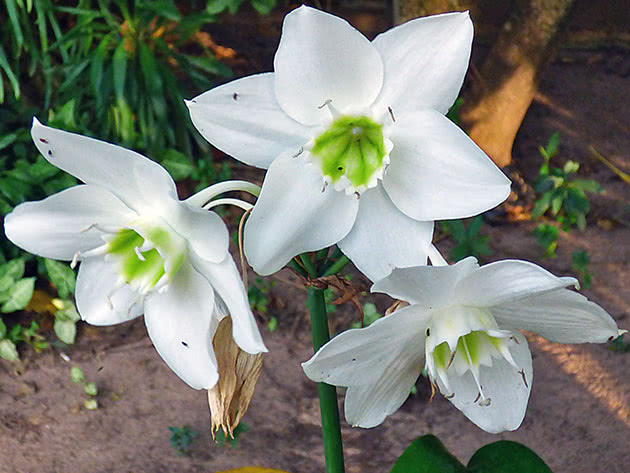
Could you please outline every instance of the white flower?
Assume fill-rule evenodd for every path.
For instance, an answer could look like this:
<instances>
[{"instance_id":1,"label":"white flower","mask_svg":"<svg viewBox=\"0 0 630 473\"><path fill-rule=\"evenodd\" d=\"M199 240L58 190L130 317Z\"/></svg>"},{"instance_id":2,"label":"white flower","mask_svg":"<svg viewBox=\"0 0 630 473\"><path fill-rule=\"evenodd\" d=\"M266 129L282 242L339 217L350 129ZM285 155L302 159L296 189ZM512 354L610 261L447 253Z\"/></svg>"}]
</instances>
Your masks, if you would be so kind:
<instances>
[{"instance_id":1,"label":"white flower","mask_svg":"<svg viewBox=\"0 0 630 473\"><path fill-rule=\"evenodd\" d=\"M76 286L77 307L84 321L94 325L109 325L123 322L144 314L148 332L159 354L176 374L192 387L198 389L211 389L218 380L217 363L212 347L213 336L220 319L228 313L232 317L234 341L247 353L258 353L266 351L254 319L237 269L228 251L229 237L225 224L216 214L178 200L174 181L160 165L132 151L97 140L43 126L35 118L31 136L42 155L52 164L85 182L40 201L21 204L5 218L5 232L10 241L33 254L55 259L81 261Z\"/></svg>"},{"instance_id":2,"label":"white flower","mask_svg":"<svg viewBox=\"0 0 630 473\"><path fill-rule=\"evenodd\" d=\"M361 271L374 280L387 276L393 267L427 263L426 251L432 239L433 220L469 217L500 204L509 194L510 181L465 134L444 116L458 95L469 62L473 29L468 13L454 13L417 19L379 35L371 42L342 19L303 5L286 16L274 66L275 72L249 76L211 90L188 102L193 123L205 138L220 149L246 163L269 170L259 199L248 221L245 234L245 252L254 269L261 274L274 273L299 253L320 249L336 243Z\"/></svg>"},{"instance_id":3,"label":"white flower","mask_svg":"<svg viewBox=\"0 0 630 473\"><path fill-rule=\"evenodd\" d=\"M519 329L530 330L552 341L564 343L606 342L621 334L614 321L601 307L566 287L578 284L574 278L558 278L536 265L524 261L506 260L479 267L475 258L470 257L452 266L395 269L390 276L375 283L371 291L386 293L395 298L408 301L411 305L379 320L366 328L346 331L333 339L302 365L307 376L315 381L348 387L345 402L345 415L350 424L367 428L378 425L402 405L425 365L431 383L473 422L486 431L493 433L518 429L524 416L532 382L532 361L526 339L519 333Z\"/></svg>"}]
</instances>

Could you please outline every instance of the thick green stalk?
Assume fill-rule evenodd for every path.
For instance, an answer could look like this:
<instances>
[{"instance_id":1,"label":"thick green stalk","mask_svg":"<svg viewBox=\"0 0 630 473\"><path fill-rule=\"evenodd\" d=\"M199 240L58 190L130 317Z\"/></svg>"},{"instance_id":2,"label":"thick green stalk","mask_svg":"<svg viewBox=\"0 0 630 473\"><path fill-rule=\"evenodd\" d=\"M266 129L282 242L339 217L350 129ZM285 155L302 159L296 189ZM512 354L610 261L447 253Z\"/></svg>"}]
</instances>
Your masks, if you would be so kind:
<instances>
[{"instance_id":1,"label":"thick green stalk","mask_svg":"<svg viewBox=\"0 0 630 473\"><path fill-rule=\"evenodd\" d=\"M324 443L326 467L327 473L344 473L344 466L343 451L336 391L336 387L323 383L318 383L318 391ZM314 352L316 352L330 339L324 294L322 290L311 287L307 289L307 305L310 314Z\"/></svg>"}]
</instances>

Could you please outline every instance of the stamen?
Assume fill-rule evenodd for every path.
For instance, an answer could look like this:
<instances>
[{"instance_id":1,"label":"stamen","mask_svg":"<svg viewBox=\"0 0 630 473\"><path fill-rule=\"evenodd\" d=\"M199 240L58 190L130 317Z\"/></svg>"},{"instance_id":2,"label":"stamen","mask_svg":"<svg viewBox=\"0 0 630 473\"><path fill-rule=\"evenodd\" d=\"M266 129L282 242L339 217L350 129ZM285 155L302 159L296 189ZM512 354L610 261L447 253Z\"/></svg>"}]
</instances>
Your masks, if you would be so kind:
<instances>
[{"instance_id":1,"label":"stamen","mask_svg":"<svg viewBox=\"0 0 630 473\"><path fill-rule=\"evenodd\" d=\"M322 189L321 193L322 192L323 194L326 189L328 185L328 181L326 180L325 179Z\"/></svg>"},{"instance_id":2,"label":"stamen","mask_svg":"<svg viewBox=\"0 0 630 473\"><path fill-rule=\"evenodd\" d=\"M240 191L247 192L257 197L260 193L261 187L255 184L246 181L234 180L217 183L202 190L185 200L186 203L195 207L202 207L221 194L234 191Z\"/></svg>"},{"instance_id":3,"label":"stamen","mask_svg":"<svg viewBox=\"0 0 630 473\"><path fill-rule=\"evenodd\" d=\"M460 338L460 339L464 348L464 351L468 360L470 370L472 374L476 384L478 388L480 397L485 401L486 399L481 386L478 378L479 374L476 367L474 366L468 347L465 336ZM477 402L478 397L475 401Z\"/></svg>"},{"instance_id":4,"label":"stamen","mask_svg":"<svg viewBox=\"0 0 630 473\"><path fill-rule=\"evenodd\" d=\"M87 257L98 256L106 254L108 251L108 245L106 244L101 246L85 252L81 254L83 257Z\"/></svg>"},{"instance_id":5,"label":"stamen","mask_svg":"<svg viewBox=\"0 0 630 473\"><path fill-rule=\"evenodd\" d=\"M220 205L233 205L238 207L246 211L250 210L254 206L247 202L243 201L239 199L229 198L222 198L224 199L219 199L209 202L202 207L203 209L208 210Z\"/></svg>"},{"instance_id":6,"label":"stamen","mask_svg":"<svg viewBox=\"0 0 630 473\"><path fill-rule=\"evenodd\" d=\"M334 119L338 118L342 115L341 114L332 104L332 99L327 99L322 105L318 107L318 109L322 109L327 106L333 118Z\"/></svg>"},{"instance_id":7,"label":"stamen","mask_svg":"<svg viewBox=\"0 0 630 473\"><path fill-rule=\"evenodd\" d=\"M144 262L146 259L140 250L140 248L136 246L134 249L135 252L139 260Z\"/></svg>"},{"instance_id":8,"label":"stamen","mask_svg":"<svg viewBox=\"0 0 630 473\"><path fill-rule=\"evenodd\" d=\"M70 268L73 269L77 266L78 260L81 255L81 253L82 252L78 251L73 255L73 258L70 264Z\"/></svg>"}]
</instances>

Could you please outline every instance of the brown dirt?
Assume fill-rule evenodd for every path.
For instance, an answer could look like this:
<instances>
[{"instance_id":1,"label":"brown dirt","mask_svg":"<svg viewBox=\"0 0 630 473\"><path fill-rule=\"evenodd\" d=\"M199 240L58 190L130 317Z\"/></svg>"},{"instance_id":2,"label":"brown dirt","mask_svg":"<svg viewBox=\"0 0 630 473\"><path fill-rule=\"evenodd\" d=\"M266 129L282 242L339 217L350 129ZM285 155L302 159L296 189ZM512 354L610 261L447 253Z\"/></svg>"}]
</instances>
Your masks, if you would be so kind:
<instances>
[{"instance_id":1,"label":"brown dirt","mask_svg":"<svg viewBox=\"0 0 630 473\"><path fill-rule=\"evenodd\" d=\"M300 473L324 471L315 385L305 378L298 363L311 357L304 291L278 281L272 292L276 302L270 309L279 319L279 329L262 333L270 350L252 404L244 420L252 429L241 436L239 448L216 447L207 433L210 423L205 392L191 390L167 368L151 345L141 319L112 328L94 328L81 324L77 344L64 350L99 388L99 410L87 412L80 407L86 395L70 381L70 364L62 360L58 347L37 354L25 349L20 366L0 360L0 473L214 472L249 465L260 465ZM534 383L525 422L517 432L492 435L482 432L440 396L430 403L427 382L419 381L419 393L375 430L352 429L342 422L348 473L387 471L407 444L416 436L432 433L440 437L449 449L464 462L482 445L500 439L518 440L536 451L557 472L588 473L601 471L621 473L630 470L630 353L615 353L603 345L557 345L529 336L534 358ZM486 227L494 252L489 260L514 257L532 260L560 275L571 274L571 252L582 248L589 251L594 284L583 292L606 308L623 328L630 329L628 290L630 286L630 189L616 175L589 156L588 145L592 145L624 171L630 172L630 83L618 72L630 63L627 50L564 51L545 74L538 99L529 111L515 146L515 166L528 182L532 181L539 163L537 149L556 129L562 132L561 156L581 162L581 174L597 179L607 191L593 198L587 231L562 234L557 259L545 260L531 233L534 222L504 223ZM260 39L258 31L279 32L278 16L237 33L234 22L216 26L215 39L241 52L241 74L270 69L269 60L278 40L269 34ZM169 446L169 427L186 424L201 433L188 456L178 456ZM340 330L354 315L350 307L342 307L333 318ZM612 228L605 231L596 223L611 220ZM383 297L375 301L382 310L388 303ZM245 57L238 46L246 45L249 56ZM240 42L228 43L240 33ZM439 245L448 248L448 240Z\"/></svg>"}]
</instances>

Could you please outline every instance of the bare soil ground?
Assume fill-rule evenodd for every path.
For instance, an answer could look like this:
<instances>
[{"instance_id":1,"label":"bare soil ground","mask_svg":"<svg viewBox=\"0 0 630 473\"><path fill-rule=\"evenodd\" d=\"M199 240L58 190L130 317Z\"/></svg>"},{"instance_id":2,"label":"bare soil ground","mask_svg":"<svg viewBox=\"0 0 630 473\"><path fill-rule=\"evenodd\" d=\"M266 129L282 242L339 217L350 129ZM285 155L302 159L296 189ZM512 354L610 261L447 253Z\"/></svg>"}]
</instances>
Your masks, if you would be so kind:
<instances>
[{"instance_id":1,"label":"bare soil ground","mask_svg":"<svg viewBox=\"0 0 630 473\"><path fill-rule=\"evenodd\" d=\"M70 381L70 366L55 347L38 354L27 349L21 353L24 363L16 366L0 359L0 473L111 473L213 472L250 465L259 465L299 473L324 472L316 387L303 374L299 364L312 356L305 307L305 291L279 281L272 290L270 310L280 321L275 332L262 331L269 350L254 399L244 420L252 429L241 436L238 448L216 447L208 433L210 422L205 392L194 391L181 382L160 359L146 334L142 319L110 328L80 326L76 345L62 349L99 389L99 409L90 412L80 408L86 395ZM623 70L629 70L630 51L606 48L593 51L562 51L544 75L539 96L528 113L516 143L514 168L531 184L539 164L538 149L556 129L562 133L561 156L580 162L582 175L599 180L606 192L594 197L586 231L562 234L556 259L541 259L541 250L531 233L536 224L528 221L507 224L498 213L485 230L492 238L493 253L489 259L518 258L533 260L559 275L571 275L571 252L586 249L591 257L592 287L583 292L606 308L623 328L630 329L630 187L590 155L589 144L626 172L630 172L630 86ZM534 382L526 419L518 431L494 436L481 431L439 395L430 404L428 382L420 379L417 394L380 426L371 430L354 429L342 422L348 473L387 471L409 442L419 435L434 433L464 462L482 445L501 439L518 440L536 451L557 472L587 473L600 472L630 472L630 353L615 353L604 345L558 345L528 334L534 357ZM277 14L240 29L238 23L220 24L210 33L223 45L246 46L248 56L240 55L236 70L241 74L269 70L280 24ZM186 424L201 433L188 456L179 456L169 446L169 427ZM350 307L341 307L332 321L340 331L355 315ZM236 165L233 177L243 177L245 170ZM382 310L389 301L377 297L376 303ZM451 243L444 239L439 245L446 250ZM284 281L292 276L281 272Z\"/></svg>"}]
</instances>

